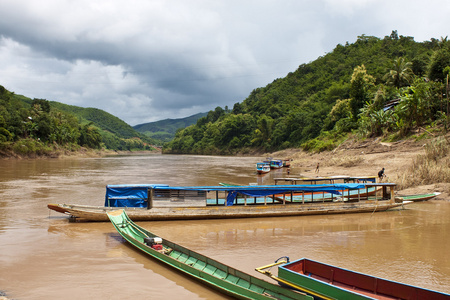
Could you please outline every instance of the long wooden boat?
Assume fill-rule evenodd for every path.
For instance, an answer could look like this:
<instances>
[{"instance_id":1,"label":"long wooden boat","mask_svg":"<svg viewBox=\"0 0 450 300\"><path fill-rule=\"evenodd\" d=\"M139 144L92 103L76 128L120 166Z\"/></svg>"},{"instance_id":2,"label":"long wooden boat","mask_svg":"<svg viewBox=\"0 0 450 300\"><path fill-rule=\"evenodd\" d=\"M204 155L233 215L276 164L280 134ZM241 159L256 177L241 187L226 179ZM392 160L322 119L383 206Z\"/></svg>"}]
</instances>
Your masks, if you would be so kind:
<instances>
[{"instance_id":1,"label":"long wooden boat","mask_svg":"<svg viewBox=\"0 0 450 300\"><path fill-rule=\"evenodd\" d=\"M276 280L281 284L315 296L315 299L346 299L350 300L369 299L397 299L420 300L450 300L450 295L443 293L422 288L376 277L364 274L303 258L292 262L287 259L281 260L269 265L258 268L256 270ZM278 276L273 275L268 269L278 264Z\"/></svg>"},{"instance_id":2,"label":"long wooden boat","mask_svg":"<svg viewBox=\"0 0 450 300\"><path fill-rule=\"evenodd\" d=\"M139 221L204 219L245 218L295 216L321 214L332 214L374 212L385 211L389 209L402 206L410 202L396 202L394 195L395 184L391 183L378 184L369 184L381 187L384 191L376 197L366 198L361 197L349 198L342 197L342 191L363 189L367 184L302 185L234 186L173 187L165 185L108 185L105 200L104 206L99 206L68 204L48 204L48 208L58 212L63 213L78 221L108 221L106 213L123 207L131 219ZM327 198L314 196L317 193L334 196L333 201ZM312 193L309 199L307 193ZM386 190L390 187L390 192Z\"/></svg>"},{"instance_id":3,"label":"long wooden boat","mask_svg":"<svg viewBox=\"0 0 450 300\"><path fill-rule=\"evenodd\" d=\"M157 236L149 231L133 223L123 210L116 210L107 214L115 228L123 238L136 248L142 251L154 259L173 268L194 279L230 296L241 299L304 299L312 300L314 297L298 292L265 281L250 275L196 252Z\"/></svg>"}]
</instances>

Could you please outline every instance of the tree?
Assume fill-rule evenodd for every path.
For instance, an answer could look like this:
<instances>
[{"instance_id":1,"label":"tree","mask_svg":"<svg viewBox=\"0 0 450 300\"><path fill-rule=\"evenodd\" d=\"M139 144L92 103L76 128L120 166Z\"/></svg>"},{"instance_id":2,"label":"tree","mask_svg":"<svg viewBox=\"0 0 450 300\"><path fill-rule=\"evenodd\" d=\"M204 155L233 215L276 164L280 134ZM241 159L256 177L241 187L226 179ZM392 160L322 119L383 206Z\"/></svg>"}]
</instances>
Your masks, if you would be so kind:
<instances>
[{"instance_id":1,"label":"tree","mask_svg":"<svg viewBox=\"0 0 450 300\"><path fill-rule=\"evenodd\" d=\"M394 40L398 40L399 36L398 38L398 32L397 30L393 30L391 33L390 38Z\"/></svg>"},{"instance_id":2,"label":"tree","mask_svg":"<svg viewBox=\"0 0 450 300\"><path fill-rule=\"evenodd\" d=\"M366 66L362 65L355 68L353 72L351 80L350 95L350 104L352 111L353 115L353 119L356 121L360 109L364 106L365 102L369 99L369 92L370 88L374 86L375 78L370 75L368 75L365 67Z\"/></svg>"},{"instance_id":3,"label":"tree","mask_svg":"<svg viewBox=\"0 0 450 300\"><path fill-rule=\"evenodd\" d=\"M33 99L32 104L31 103L32 107L39 105L41 110L47 113L50 113L50 109L51 109L49 101L44 99L35 99L37 98Z\"/></svg>"},{"instance_id":4,"label":"tree","mask_svg":"<svg viewBox=\"0 0 450 300\"><path fill-rule=\"evenodd\" d=\"M255 137L252 141L252 145L253 144L258 146L265 145L267 149L271 142L271 138L273 129L273 126L274 122L272 118L265 115L263 115L258 119L257 124L258 128L256 129L254 133Z\"/></svg>"},{"instance_id":5,"label":"tree","mask_svg":"<svg viewBox=\"0 0 450 300\"><path fill-rule=\"evenodd\" d=\"M391 68L388 72L384 77L387 83L392 85L398 88L409 85L414 75L411 68L413 63L407 61L402 57L394 60L392 64Z\"/></svg>"},{"instance_id":6,"label":"tree","mask_svg":"<svg viewBox=\"0 0 450 300\"><path fill-rule=\"evenodd\" d=\"M433 54L431 60L429 68L428 75L429 79L436 81L444 82L445 78L446 80L446 75L444 71L446 67L450 66L450 53L448 49L446 48L442 48L444 49L440 49Z\"/></svg>"},{"instance_id":7,"label":"tree","mask_svg":"<svg viewBox=\"0 0 450 300\"><path fill-rule=\"evenodd\" d=\"M214 111L209 111L207 115L207 121L210 122L216 122L219 118L225 114L225 112L220 106L216 107Z\"/></svg>"},{"instance_id":8,"label":"tree","mask_svg":"<svg viewBox=\"0 0 450 300\"><path fill-rule=\"evenodd\" d=\"M80 128L80 132L79 143L82 146L87 146L87 147L96 149L100 148L102 139L100 134L97 128L93 126L93 122L89 122L91 123L86 124Z\"/></svg>"}]
</instances>

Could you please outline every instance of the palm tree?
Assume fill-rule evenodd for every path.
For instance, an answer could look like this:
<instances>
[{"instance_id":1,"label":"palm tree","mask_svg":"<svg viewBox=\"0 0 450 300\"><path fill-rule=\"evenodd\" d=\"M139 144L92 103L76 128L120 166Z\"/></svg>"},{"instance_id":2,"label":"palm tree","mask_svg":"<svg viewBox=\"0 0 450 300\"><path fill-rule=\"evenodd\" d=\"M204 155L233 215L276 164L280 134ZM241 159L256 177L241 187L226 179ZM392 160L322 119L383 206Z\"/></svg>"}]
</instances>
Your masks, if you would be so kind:
<instances>
[{"instance_id":1,"label":"palm tree","mask_svg":"<svg viewBox=\"0 0 450 300\"><path fill-rule=\"evenodd\" d=\"M392 65L392 69L390 69L388 73L384 77L387 83L392 85L398 88L409 85L411 80L413 79L414 74L411 68L413 63L407 61L402 57L394 60Z\"/></svg>"}]
</instances>

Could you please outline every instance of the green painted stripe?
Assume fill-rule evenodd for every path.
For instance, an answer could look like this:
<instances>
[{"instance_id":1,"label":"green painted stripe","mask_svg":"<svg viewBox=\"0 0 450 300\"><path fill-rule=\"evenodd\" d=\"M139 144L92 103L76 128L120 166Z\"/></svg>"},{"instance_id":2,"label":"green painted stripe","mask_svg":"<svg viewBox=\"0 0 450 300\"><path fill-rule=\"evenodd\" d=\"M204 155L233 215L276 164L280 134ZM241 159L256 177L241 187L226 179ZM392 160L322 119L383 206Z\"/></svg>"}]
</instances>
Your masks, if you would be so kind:
<instances>
[{"instance_id":1,"label":"green painted stripe","mask_svg":"<svg viewBox=\"0 0 450 300\"><path fill-rule=\"evenodd\" d=\"M239 278L233 275L229 274L228 275L226 279L226 281L228 281L234 284L236 284L239 279Z\"/></svg>"},{"instance_id":2,"label":"green painted stripe","mask_svg":"<svg viewBox=\"0 0 450 300\"><path fill-rule=\"evenodd\" d=\"M263 293L264 290L265 289L260 286L253 284L251 284L249 288L251 290L257 293Z\"/></svg>"},{"instance_id":3,"label":"green painted stripe","mask_svg":"<svg viewBox=\"0 0 450 300\"><path fill-rule=\"evenodd\" d=\"M206 264L205 262L198 260L193 266L194 268L199 270L201 271L205 268Z\"/></svg>"},{"instance_id":4,"label":"green painted stripe","mask_svg":"<svg viewBox=\"0 0 450 300\"><path fill-rule=\"evenodd\" d=\"M185 263L188 265L192 266L199 260L193 257L189 257L187 261Z\"/></svg>"},{"instance_id":5,"label":"green painted stripe","mask_svg":"<svg viewBox=\"0 0 450 300\"><path fill-rule=\"evenodd\" d=\"M247 289L250 287L250 283L247 281L241 278L237 283L237 285Z\"/></svg>"},{"instance_id":6,"label":"green painted stripe","mask_svg":"<svg viewBox=\"0 0 450 300\"><path fill-rule=\"evenodd\" d=\"M214 272L213 276L217 277L221 279L225 279L227 274L225 271L218 269Z\"/></svg>"},{"instance_id":7,"label":"green painted stripe","mask_svg":"<svg viewBox=\"0 0 450 300\"><path fill-rule=\"evenodd\" d=\"M170 255L172 258L177 259L178 259L178 258L181 254L181 252L177 251L175 251L175 250L171 252Z\"/></svg>"},{"instance_id":8,"label":"green painted stripe","mask_svg":"<svg viewBox=\"0 0 450 300\"><path fill-rule=\"evenodd\" d=\"M206 266L203 271L206 273L211 275L215 273L214 272L218 269L217 268L211 265L206 265Z\"/></svg>"},{"instance_id":9,"label":"green painted stripe","mask_svg":"<svg viewBox=\"0 0 450 300\"><path fill-rule=\"evenodd\" d=\"M183 253L176 259L179 261L183 263L186 262L189 257L187 254Z\"/></svg>"}]
</instances>

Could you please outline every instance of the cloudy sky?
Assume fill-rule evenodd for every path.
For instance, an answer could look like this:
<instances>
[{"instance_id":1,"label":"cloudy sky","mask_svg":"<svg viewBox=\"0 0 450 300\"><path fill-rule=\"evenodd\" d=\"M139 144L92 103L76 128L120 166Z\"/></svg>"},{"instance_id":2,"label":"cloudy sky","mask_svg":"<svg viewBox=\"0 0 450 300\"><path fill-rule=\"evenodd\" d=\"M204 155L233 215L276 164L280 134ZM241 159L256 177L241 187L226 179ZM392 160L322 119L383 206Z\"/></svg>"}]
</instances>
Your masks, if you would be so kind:
<instances>
[{"instance_id":1,"label":"cloudy sky","mask_svg":"<svg viewBox=\"0 0 450 300\"><path fill-rule=\"evenodd\" d=\"M200 112L206 112L218 106L232 108L235 102L242 102L256 87L262 87L296 69L300 64L310 62L330 51L338 44L353 43L360 34L371 35L382 38L397 29L399 35L412 36L418 42L450 35L450 0L417 1L413 0L243 0L42 0L0 0L0 85L17 94L80 106L100 108L120 118L132 126L168 118L181 118Z\"/></svg>"}]
</instances>

